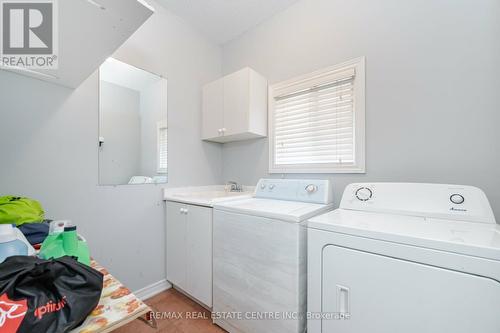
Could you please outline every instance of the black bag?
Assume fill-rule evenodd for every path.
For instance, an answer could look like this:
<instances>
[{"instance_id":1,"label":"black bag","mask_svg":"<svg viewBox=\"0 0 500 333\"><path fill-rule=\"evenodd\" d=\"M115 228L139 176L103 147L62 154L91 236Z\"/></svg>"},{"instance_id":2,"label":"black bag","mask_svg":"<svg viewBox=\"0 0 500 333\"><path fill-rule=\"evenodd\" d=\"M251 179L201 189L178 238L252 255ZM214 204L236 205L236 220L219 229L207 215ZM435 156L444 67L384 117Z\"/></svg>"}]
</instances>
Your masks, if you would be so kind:
<instances>
[{"instance_id":1,"label":"black bag","mask_svg":"<svg viewBox=\"0 0 500 333\"><path fill-rule=\"evenodd\" d=\"M25 333L32 332L55 333L66 332L80 325L97 305L99 301L103 285L103 274L67 256L51 260L44 260L27 256L14 256L6 259L0 266L0 333Z\"/></svg>"}]
</instances>

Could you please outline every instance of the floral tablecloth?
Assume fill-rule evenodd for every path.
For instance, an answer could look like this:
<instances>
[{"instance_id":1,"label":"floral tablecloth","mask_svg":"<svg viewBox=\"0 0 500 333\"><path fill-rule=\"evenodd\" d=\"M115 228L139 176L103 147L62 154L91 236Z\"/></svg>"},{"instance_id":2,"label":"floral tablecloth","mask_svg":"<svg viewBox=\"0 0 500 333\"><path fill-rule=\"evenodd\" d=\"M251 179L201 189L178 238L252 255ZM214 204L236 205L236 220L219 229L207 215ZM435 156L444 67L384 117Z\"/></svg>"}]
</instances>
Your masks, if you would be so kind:
<instances>
[{"instance_id":1,"label":"floral tablecloth","mask_svg":"<svg viewBox=\"0 0 500 333\"><path fill-rule=\"evenodd\" d=\"M94 260L92 260L91 267L101 272L104 276L103 289L100 300L98 305L84 322L81 326L71 331L73 333L98 333L109 332L136 319L144 316L151 311L149 307L135 296L133 293L116 279L103 267Z\"/></svg>"}]
</instances>

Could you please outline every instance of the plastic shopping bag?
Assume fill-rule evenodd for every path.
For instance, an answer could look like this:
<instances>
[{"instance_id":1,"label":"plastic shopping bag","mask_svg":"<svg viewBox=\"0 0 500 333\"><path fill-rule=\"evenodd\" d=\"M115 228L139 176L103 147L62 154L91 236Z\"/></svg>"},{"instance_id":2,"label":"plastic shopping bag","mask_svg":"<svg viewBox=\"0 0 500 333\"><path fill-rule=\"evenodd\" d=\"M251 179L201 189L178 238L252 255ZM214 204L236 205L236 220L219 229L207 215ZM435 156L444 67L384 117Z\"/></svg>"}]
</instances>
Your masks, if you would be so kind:
<instances>
[{"instance_id":1,"label":"plastic shopping bag","mask_svg":"<svg viewBox=\"0 0 500 333\"><path fill-rule=\"evenodd\" d=\"M103 277L101 273L67 256L52 260L44 260L28 256L14 256L6 259L0 266L0 333L22 333L35 332L54 333L67 332L81 324L84 320L98 304L103 286Z\"/></svg>"}]
</instances>

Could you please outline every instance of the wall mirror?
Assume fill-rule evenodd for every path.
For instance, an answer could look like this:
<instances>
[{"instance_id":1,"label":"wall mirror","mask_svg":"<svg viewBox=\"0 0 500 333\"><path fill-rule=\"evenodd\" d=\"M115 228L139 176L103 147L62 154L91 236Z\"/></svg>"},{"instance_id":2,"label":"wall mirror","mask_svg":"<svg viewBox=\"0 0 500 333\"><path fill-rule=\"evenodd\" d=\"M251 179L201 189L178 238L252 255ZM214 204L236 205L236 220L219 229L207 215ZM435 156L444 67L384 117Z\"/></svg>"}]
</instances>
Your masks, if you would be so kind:
<instances>
[{"instance_id":1,"label":"wall mirror","mask_svg":"<svg viewBox=\"0 0 500 333\"><path fill-rule=\"evenodd\" d=\"M166 183L168 174L167 153L167 80L160 76L135 67L110 57L99 69L99 181L99 185L149 184Z\"/></svg>"}]
</instances>

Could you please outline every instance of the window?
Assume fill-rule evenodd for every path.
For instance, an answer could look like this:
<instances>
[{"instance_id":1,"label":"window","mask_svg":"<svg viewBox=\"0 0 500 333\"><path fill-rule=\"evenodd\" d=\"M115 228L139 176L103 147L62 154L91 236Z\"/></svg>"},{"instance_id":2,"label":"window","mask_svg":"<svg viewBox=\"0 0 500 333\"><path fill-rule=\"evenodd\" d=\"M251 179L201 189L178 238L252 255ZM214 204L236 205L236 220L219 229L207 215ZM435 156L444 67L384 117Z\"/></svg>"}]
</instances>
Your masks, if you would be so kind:
<instances>
[{"instance_id":1,"label":"window","mask_svg":"<svg viewBox=\"0 0 500 333\"><path fill-rule=\"evenodd\" d=\"M365 173L364 139L365 108L364 91L365 87L364 58L359 58L351 61L274 85L270 88L270 111L269 115L270 133L270 173Z\"/></svg>"},{"instance_id":2,"label":"window","mask_svg":"<svg viewBox=\"0 0 500 333\"><path fill-rule=\"evenodd\" d=\"M166 122L158 122L157 131L157 139L158 145L157 143L158 148L157 159L158 163L157 172L160 174L167 174L167 149L168 145L167 134L167 127Z\"/></svg>"}]
</instances>

